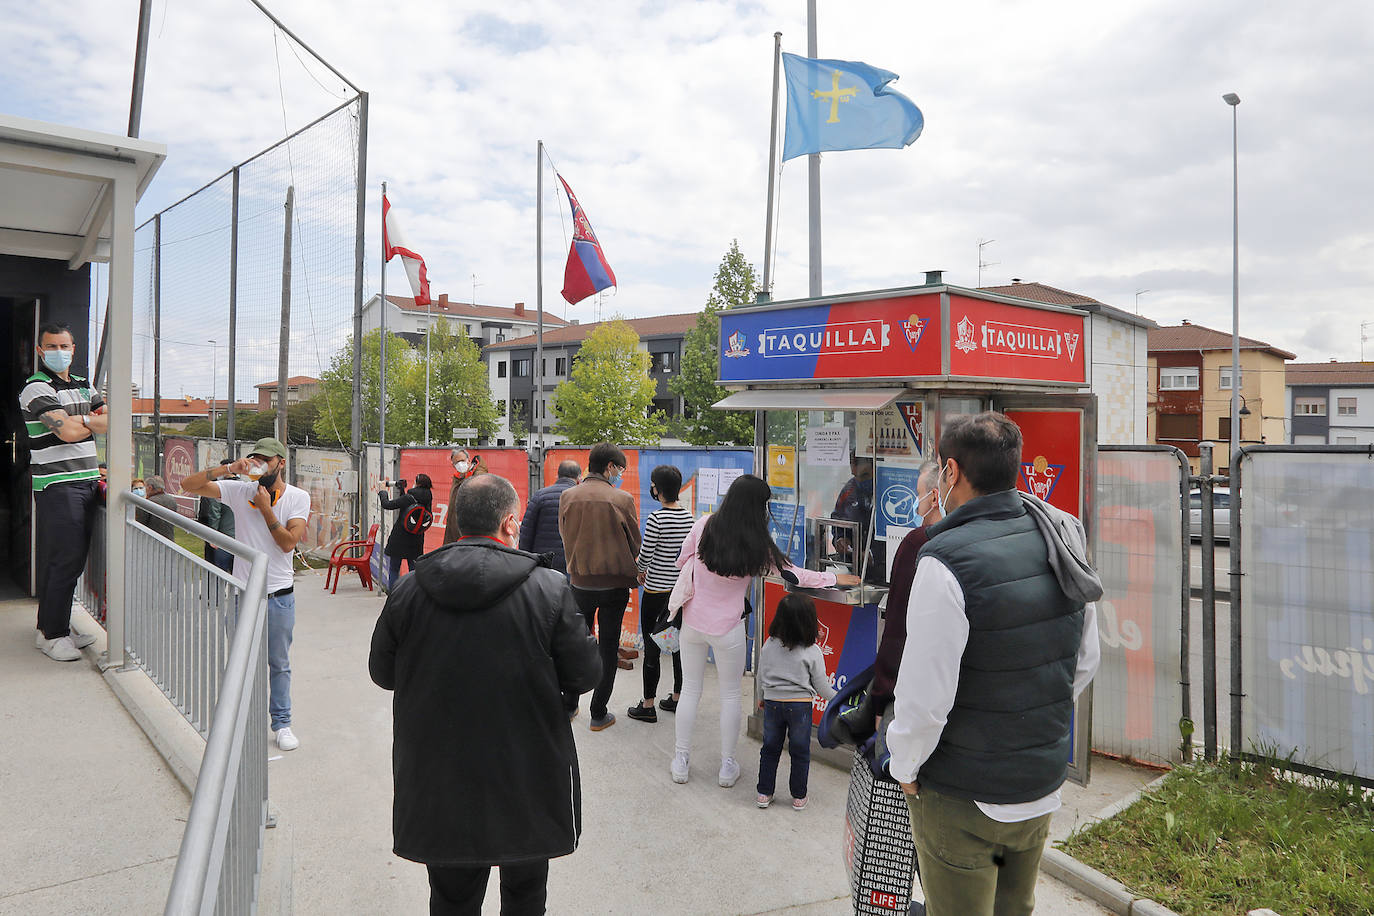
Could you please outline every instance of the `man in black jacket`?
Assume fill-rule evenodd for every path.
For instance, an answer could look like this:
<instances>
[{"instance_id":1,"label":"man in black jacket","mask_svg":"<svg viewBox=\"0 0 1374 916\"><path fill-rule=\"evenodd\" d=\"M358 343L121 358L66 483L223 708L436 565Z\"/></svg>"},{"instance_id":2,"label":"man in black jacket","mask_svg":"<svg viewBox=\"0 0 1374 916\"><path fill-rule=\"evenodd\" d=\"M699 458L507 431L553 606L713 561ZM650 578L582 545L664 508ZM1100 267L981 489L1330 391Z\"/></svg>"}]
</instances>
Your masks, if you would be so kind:
<instances>
[{"instance_id":1,"label":"man in black jacket","mask_svg":"<svg viewBox=\"0 0 1374 916\"><path fill-rule=\"evenodd\" d=\"M461 537L421 558L414 574L401 578L386 601L373 635L368 669L375 684L393 691L394 852L400 857L428 865L432 913L479 913L492 865L501 866L502 914L542 914L546 910L548 859L572 853L581 831L580 779L574 740L560 697L590 690L601 677L597 643L589 634L566 581L539 556L515 549L519 528L519 498L508 480L488 473L465 482L454 507Z\"/></svg>"},{"instance_id":2,"label":"man in black jacket","mask_svg":"<svg viewBox=\"0 0 1374 916\"><path fill-rule=\"evenodd\" d=\"M567 459L559 463L557 480L551 485L538 490L530 499L520 527L519 549L531 552L552 554L553 567L566 574L565 550L559 527L559 501L563 491L577 484L581 475L581 468L575 460Z\"/></svg>"}]
</instances>

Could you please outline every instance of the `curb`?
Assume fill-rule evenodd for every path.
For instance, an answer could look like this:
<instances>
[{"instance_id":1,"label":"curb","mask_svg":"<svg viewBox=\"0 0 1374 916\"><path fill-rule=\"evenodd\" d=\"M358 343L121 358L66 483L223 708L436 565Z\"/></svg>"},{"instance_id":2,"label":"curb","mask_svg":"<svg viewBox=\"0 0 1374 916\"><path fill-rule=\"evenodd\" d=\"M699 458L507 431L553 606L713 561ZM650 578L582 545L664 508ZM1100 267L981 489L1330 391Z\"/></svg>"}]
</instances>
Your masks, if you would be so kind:
<instances>
[{"instance_id":1,"label":"curb","mask_svg":"<svg viewBox=\"0 0 1374 916\"><path fill-rule=\"evenodd\" d=\"M1079 891L1120 916L1179 916L1174 911L1150 899L1136 895L1120 882L1077 860L1068 854L1051 846L1046 846L1041 861L1041 871ZM1169 774L1164 774L1107 807L1092 818L1092 822L1099 822L1114 816L1132 805L1144 795L1155 790Z\"/></svg>"}]
</instances>

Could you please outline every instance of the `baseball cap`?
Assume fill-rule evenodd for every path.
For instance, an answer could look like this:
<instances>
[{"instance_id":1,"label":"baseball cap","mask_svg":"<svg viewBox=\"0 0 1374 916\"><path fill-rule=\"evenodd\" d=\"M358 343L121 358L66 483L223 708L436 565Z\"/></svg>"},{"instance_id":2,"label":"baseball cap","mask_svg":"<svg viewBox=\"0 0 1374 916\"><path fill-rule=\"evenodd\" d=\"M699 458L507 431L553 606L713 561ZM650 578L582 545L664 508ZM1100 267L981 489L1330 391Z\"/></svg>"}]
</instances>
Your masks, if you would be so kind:
<instances>
[{"instance_id":1,"label":"baseball cap","mask_svg":"<svg viewBox=\"0 0 1374 916\"><path fill-rule=\"evenodd\" d=\"M278 439L270 437L265 437L258 440L249 452L250 455L260 455L264 457L279 457L285 460L288 456L286 449Z\"/></svg>"}]
</instances>

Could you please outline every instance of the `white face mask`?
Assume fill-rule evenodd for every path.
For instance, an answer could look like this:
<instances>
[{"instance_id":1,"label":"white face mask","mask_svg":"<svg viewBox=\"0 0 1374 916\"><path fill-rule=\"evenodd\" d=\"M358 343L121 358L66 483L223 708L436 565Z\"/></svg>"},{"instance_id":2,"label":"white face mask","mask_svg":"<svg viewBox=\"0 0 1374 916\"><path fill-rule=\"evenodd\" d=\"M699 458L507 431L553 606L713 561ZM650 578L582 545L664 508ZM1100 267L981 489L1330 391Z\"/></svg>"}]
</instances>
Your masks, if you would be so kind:
<instances>
[{"instance_id":1,"label":"white face mask","mask_svg":"<svg viewBox=\"0 0 1374 916\"><path fill-rule=\"evenodd\" d=\"M470 466L468 461L461 460L454 463L455 470L461 474L466 474Z\"/></svg>"},{"instance_id":2,"label":"white face mask","mask_svg":"<svg viewBox=\"0 0 1374 916\"><path fill-rule=\"evenodd\" d=\"M946 501L952 493L953 484L950 485L949 491L941 495L940 484L944 477L946 466L942 466L936 482L936 497L939 510L942 517L947 516L950 512Z\"/></svg>"}]
</instances>

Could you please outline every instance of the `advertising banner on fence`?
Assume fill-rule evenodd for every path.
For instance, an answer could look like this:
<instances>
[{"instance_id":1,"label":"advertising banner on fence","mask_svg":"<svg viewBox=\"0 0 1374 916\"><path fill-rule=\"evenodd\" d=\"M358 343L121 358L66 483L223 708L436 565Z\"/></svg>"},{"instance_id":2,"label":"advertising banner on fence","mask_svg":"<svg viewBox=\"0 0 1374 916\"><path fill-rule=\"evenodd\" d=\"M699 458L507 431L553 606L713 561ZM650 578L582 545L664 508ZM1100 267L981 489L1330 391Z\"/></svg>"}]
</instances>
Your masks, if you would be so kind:
<instances>
[{"instance_id":1,"label":"advertising banner on fence","mask_svg":"<svg viewBox=\"0 0 1374 916\"><path fill-rule=\"evenodd\" d=\"M406 480L408 488L414 486L417 473L426 473L433 484L433 524L425 534L424 547L426 552L441 546L449 509L448 502L455 472L450 462L450 448L404 448L400 450L400 478ZM527 453L521 449L493 449L471 449L468 456L474 460L478 457L489 472L505 478L515 487L520 500L522 513L529 497L529 466ZM385 512L388 526L395 523L395 512Z\"/></svg>"},{"instance_id":2,"label":"advertising banner on fence","mask_svg":"<svg viewBox=\"0 0 1374 916\"><path fill-rule=\"evenodd\" d=\"M1164 766L1181 760L1180 613L1184 555L1180 477L1184 470L1173 452L1098 452L1096 564L1105 592L1097 607L1102 661L1093 686L1093 747L1098 750Z\"/></svg>"},{"instance_id":3,"label":"advertising banner on fence","mask_svg":"<svg viewBox=\"0 0 1374 916\"><path fill-rule=\"evenodd\" d=\"M347 453L331 450L294 448L295 484L310 494L310 513L305 534L299 547L312 555L328 558L335 545L350 538L350 521L355 495L353 491L352 460Z\"/></svg>"},{"instance_id":4,"label":"advertising banner on fence","mask_svg":"<svg viewBox=\"0 0 1374 916\"><path fill-rule=\"evenodd\" d=\"M1372 465L1367 453L1258 453L1247 454L1242 469L1241 541L1243 577L1242 661L1243 689L1242 723L1246 750L1274 751L1281 758L1291 753L1298 763L1374 781L1374 500L1371 496Z\"/></svg>"}]
</instances>

